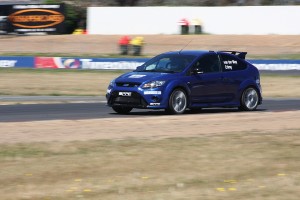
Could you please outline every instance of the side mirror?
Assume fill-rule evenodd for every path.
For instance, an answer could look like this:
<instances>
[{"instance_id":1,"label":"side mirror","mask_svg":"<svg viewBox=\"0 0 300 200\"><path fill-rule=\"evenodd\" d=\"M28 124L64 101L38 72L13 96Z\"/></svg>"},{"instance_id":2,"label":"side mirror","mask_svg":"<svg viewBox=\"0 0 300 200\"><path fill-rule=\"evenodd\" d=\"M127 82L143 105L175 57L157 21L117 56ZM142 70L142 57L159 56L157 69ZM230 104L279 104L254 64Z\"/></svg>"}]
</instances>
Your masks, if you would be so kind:
<instances>
[{"instance_id":1,"label":"side mirror","mask_svg":"<svg viewBox=\"0 0 300 200\"><path fill-rule=\"evenodd\" d=\"M143 66L139 66L133 71L142 71L143 70Z\"/></svg>"},{"instance_id":2,"label":"side mirror","mask_svg":"<svg viewBox=\"0 0 300 200\"><path fill-rule=\"evenodd\" d=\"M203 74L203 70L200 68L195 68L192 70L192 74L195 75L199 74Z\"/></svg>"}]
</instances>

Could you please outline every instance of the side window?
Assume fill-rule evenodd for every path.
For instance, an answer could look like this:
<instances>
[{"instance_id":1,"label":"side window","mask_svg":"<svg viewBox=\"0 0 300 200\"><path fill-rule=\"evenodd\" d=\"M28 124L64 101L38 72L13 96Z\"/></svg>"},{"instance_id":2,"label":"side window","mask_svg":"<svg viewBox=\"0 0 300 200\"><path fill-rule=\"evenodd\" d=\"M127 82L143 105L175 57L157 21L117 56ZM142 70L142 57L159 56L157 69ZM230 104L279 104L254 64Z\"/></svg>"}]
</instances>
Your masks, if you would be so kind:
<instances>
[{"instance_id":1,"label":"side window","mask_svg":"<svg viewBox=\"0 0 300 200\"><path fill-rule=\"evenodd\" d=\"M217 55L215 54L209 54L202 57L195 63L194 68L194 69L197 68L200 72L207 73L219 72L220 70L220 61Z\"/></svg>"},{"instance_id":2,"label":"side window","mask_svg":"<svg viewBox=\"0 0 300 200\"><path fill-rule=\"evenodd\" d=\"M146 70L154 70L156 68L157 64L157 62L155 63L153 63L149 65L144 69Z\"/></svg>"},{"instance_id":3,"label":"side window","mask_svg":"<svg viewBox=\"0 0 300 200\"><path fill-rule=\"evenodd\" d=\"M156 68L159 69L167 69L167 65L170 61L170 58L164 58L160 59Z\"/></svg>"},{"instance_id":4,"label":"side window","mask_svg":"<svg viewBox=\"0 0 300 200\"><path fill-rule=\"evenodd\" d=\"M146 70L150 70L148 71L152 70L159 69L164 69L166 68L166 64L170 62L170 59L168 58L163 58L159 60L157 60L157 61L150 64L144 69Z\"/></svg>"},{"instance_id":5,"label":"side window","mask_svg":"<svg viewBox=\"0 0 300 200\"><path fill-rule=\"evenodd\" d=\"M228 54L220 54L222 62L222 71L226 72L227 71L234 71L243 70L247 68L247 63L242 60L232 55Z\"/></svg>"}]
</instances>

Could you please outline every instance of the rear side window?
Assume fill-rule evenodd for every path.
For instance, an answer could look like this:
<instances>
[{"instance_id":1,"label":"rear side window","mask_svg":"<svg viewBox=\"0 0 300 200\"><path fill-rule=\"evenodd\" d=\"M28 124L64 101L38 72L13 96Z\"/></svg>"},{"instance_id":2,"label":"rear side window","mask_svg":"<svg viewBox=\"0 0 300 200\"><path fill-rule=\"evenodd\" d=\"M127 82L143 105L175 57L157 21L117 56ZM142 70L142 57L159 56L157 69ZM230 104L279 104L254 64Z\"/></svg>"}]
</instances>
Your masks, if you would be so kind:
<instances>
[{"instance_id":1,"label":"rear side window","mask_svg":"<svg viewBox=\"0 0 300 200\"><path fill-rule=\"evenodd\" d=\"M222 66L222 71L234 71L243 70L247 68L247 63L241 59L238 58L232 55L228 54L220 54Z\"/></svg>"}]
</instances>

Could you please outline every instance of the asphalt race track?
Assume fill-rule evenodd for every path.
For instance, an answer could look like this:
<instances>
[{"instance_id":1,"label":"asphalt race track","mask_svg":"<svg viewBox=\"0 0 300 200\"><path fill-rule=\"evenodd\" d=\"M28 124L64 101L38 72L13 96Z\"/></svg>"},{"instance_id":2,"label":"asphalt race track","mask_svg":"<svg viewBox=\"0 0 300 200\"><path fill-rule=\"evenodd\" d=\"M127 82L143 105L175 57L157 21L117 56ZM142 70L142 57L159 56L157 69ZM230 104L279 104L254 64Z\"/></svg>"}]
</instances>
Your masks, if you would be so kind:
<instances>
[{"instance_id":1,"label":"asphalt race track","mask_svg":"<svg viewBox=\"0 0 300 200\"><path fill-rule=\"evenodd\" d=\"M127 117L146 116L154 116L165 115L165 112L162 110L147 110L135 109L128 115L123 115L117 114L109 107L107 107L104 101L103 102L104 98L101 97L102 101L96 102L92 101L83 103L73 103L29 104L1 105L0 106L0 122L22 122L26 121L49 120L55 120L59 119L70 120L88 119L107 118ZM283 99L280 98L276 99L265 99L262 105L259 106L256 112L276 112L296 110L300 110L300 99ZM197 115L205 115L213 113L240 112L238 109L234 108L230 109L211 108L209 109L204 109L196 113L188 110L185 114L190 115L190 114Z\"/></svg>"}]
</instances>

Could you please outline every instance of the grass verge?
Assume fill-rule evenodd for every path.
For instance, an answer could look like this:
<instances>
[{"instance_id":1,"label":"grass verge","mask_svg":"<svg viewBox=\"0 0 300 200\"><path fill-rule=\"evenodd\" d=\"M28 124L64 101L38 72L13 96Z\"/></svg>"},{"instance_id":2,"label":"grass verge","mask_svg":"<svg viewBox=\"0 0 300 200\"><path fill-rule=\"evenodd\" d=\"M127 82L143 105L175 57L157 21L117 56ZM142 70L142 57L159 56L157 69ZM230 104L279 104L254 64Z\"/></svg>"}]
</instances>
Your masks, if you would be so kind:
<instances>
[{"instance_id":1,"label":"grass verge","mask_svg":"<svg viewBox=\"0 0 300 200\"><path fill-rule=\"evenodd\" d=\"M40 70L26 69L0 69L0 95L25 95L30 96L39 95L62 96L66 95L69 96L92 96L105 95L107 87L110 81L125 71L114 71L92 70L54 70L44 69Z\"/></svg>"},{"instance_id":2,"label":"grass verge","mask_svg":"<svg viewBox=\"0 0 300 200\"><path fill-rule=\"evenodd\" d=\"M252 200L284 199L295 200L299 198L300 192L300 175L299 171L300 159L299 155L300 149L300 130L266 133L246 132L219 135L215 134L190 138L173 138L154 140L131 139L117 140L104 140L19 144L0 144L0 187L1 199L12 199L16 200L27 199L69 200L78 199L105 199L140 200L167 199L178 200L187 199L192 200L205 199L209 200L222 199L243 199Z\"/></svg>"},{"instance_id":3,"label":"grass verge","mask_svg":"<svg viewBox=\"0 0 300 200\"><path fill-rule=\"evenodd\" d=\"M97 96L99 95L104 96L106 92L107 87L111 80L125 72L123 71L85 70L69 70L61 69L63 70L35 69L0 69L0 95L23 95L32 96L39 95L62 96L66 95L69 96ZM299 76L280 76L269 74L271 75L262 75L261 79L264 97L300 97L300 88L295 86L300 85L300 81Z\"/></svg>"}]
</instances>

